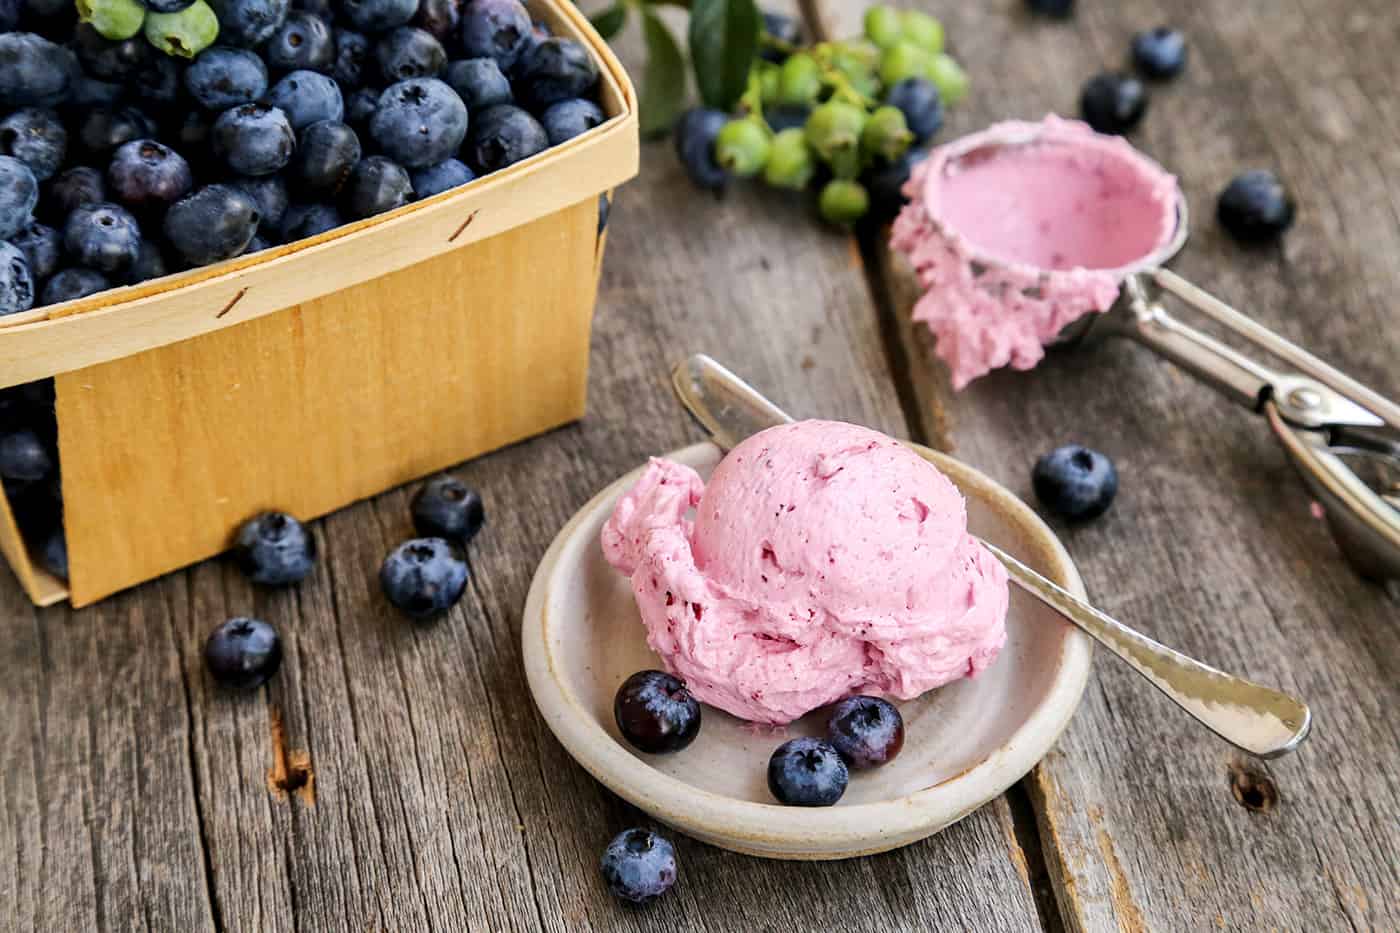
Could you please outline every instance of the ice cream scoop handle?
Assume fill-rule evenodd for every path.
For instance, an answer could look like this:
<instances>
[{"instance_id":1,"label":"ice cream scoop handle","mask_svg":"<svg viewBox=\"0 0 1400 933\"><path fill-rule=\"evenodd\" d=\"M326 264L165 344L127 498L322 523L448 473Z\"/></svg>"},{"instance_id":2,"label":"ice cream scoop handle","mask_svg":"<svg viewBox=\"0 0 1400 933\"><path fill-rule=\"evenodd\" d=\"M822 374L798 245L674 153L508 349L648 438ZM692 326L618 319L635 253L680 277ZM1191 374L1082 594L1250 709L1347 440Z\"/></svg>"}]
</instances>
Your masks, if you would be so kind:
<instances>
[{"instance_id":1,"label":"ice cream scoop handle","mask_svg":"<svg viewBox=\"0 0 1400 933\"><path fill-rule=\"evenodd\" d=\"M1172 649L1123 624L1081 600L994 545L982 542L1004 564L1014 583L1055 610L1141 674L1180 707L1225 740L1247 752L1267 759L1293 751L1307 736L1312 723L1309 706L1288 695L1216 669Z\"/></svg>"}]
</instances>

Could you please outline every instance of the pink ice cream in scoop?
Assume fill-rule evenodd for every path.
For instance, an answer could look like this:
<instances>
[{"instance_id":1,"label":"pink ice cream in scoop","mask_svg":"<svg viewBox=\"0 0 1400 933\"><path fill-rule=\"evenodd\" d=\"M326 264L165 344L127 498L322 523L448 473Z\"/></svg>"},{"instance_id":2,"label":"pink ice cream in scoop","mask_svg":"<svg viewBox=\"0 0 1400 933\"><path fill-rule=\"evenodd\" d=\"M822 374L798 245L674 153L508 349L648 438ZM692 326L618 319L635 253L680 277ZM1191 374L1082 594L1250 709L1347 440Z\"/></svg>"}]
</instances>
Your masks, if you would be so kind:
<instances>
[{"instance_id":1,"label":"pink ice cream in scoop","mask_svg":"<svg viewBox=\"0 0 1400 933\"><path fill-rule=\"evenodd\" d=\"M629 576L650 645L700 700L749 721L783 724L845 696L863 692L907 699L988 667L1004 643L1008 594L1006 570L968 533L964 499L946 476L909 448L878 432L842 422L808 421L766 429L738 446L717 466L707 486L689 466L653 459L634 488L622 498L602 533L602 546L609 563Z\"/></svg>"},{"instance_id":2,"label":"pink ice cream in scoop","mask_svg":"<svg viewBox=\"0 0 1400 933\"><path fill-rule=\"evenodd\" d=\"M1177 229L1178 188L1174 178L1123 139L1097 134L1085 124L1050 116L1040 123L1009 121L934 150L915 171L904 191L911 199L895 222L891 244L910 258L925 293L914 308L914 319L925 321L937 337L937 353L949 363L956 389L1000 365L1029 370L1043 357L1043 348L1069 323L1088 313L1106 310L1116 298L1123 278L1171 242Z\"/></svg>"}]
</instances>

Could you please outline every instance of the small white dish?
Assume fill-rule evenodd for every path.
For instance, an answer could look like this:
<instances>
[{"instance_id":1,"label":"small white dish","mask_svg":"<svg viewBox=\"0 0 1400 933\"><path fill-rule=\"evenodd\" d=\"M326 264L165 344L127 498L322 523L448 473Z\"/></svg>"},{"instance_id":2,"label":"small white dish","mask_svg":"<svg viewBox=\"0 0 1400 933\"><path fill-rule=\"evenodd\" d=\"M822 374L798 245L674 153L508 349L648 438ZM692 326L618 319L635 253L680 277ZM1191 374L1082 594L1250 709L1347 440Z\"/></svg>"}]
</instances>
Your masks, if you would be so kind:
<instances>
[{"instance_id":1,"label":"small white dish","mask_svg":"<svg viewBox=\"0 0 1400 933\"><path fill-rule=\"evenodd\" d=\"M821 734L823 724L820 710L781 730L754 726L707 706L697 741L678 754L655 756L633 750L619 735L612 713L615 690L632 672L663 666L649 647L627 580L606 563L598 537L617 500L638 479L640 469L615 482L582 508L563 528L544 557L531 585L522 623L523 656L530 689L547 724L568 752L605 786L660 821L705 842L746 854L785 859L835 859L890 850L932 835L1007 790L1045 755L1074 714L1088 677L1092 652L1089 638L1013 586L1006 647L989 670L899 705L906 724L906 741L900 757L881 768L854 774L842 801L830 808L796 808L776 804L766 785L767 759L785 737ZM946 455L916 447L952 479L967 499L970 531L1002 547L1081 598L1084 586L1062 544L1029 507L991 479ZM721 457L719 449L705 442L667 455L707 476Z\"/></svg>"}]
</instances>

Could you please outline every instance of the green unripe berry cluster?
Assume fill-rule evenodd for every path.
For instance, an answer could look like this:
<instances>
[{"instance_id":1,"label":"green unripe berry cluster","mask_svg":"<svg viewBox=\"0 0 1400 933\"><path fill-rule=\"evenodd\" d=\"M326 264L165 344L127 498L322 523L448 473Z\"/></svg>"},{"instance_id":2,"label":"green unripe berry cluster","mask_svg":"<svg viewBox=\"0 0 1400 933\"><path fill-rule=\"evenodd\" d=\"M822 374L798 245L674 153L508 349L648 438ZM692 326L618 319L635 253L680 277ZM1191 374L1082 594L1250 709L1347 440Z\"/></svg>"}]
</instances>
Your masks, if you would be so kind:
<instances>
[{"instance_id":1,"label":"green unripe berry cluster","mask_svg":"<svg viewBox=\"0 0 1400 933\"><path fill-rule=\"evenodd\" d=\"M218 16L205 0L197 0L181 12L165 14L150 12L137 0L74 0L80 20L91 25L98 34L109 40L123 41L143 32L149 43L167 55L191 58L215 43L219 32Z\"/></svg>"}]
</instances>

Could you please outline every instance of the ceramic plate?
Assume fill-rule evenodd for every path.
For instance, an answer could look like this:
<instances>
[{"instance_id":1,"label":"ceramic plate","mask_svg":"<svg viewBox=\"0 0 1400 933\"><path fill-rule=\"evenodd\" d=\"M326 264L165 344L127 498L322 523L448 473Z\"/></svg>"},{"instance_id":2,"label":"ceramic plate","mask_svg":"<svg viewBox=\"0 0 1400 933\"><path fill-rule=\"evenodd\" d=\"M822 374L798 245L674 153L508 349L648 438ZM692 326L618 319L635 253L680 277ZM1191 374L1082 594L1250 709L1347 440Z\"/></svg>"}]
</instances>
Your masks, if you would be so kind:
<instances>
[{"instance_id":1,"label":"ceramic plate","mask_svg":"<svg viewBox=\"0 0 1400 933\"><path fill-rule=\"evenodd\" d=\"M627 580L605 563L598 536L617 499L637 480L640 468L600 493L566 524L544 557L531 586L522 625L523 653L529 685L544 719L569 753L605 786L659 820L691 836L728 849L772 858L831 859L884 851L920 840L959 820L1012 785L1048 751L1077 708L1090 669L1090 639L1012 586L1006 646L992 666L973 679L960 681L900 705L907 737L900 757L882 768L854 775L841 802L830 808L792 808L776 804L766 786L767 759L785 737L821 734L821 713L812 714L782 730L754 726L706 706L700 735L687 750L663 757L636 752L620 738L612 713L615 690L630 673L663 665L649 649ZM1027 506L986 476L942 454L919 449L956 483L967 499L971 530L1005 549L1082 597L1083 584L1060 542ZM667 455L707 476L721 456L713 445L701 444Z\"/></svg>"}]
</instances>

